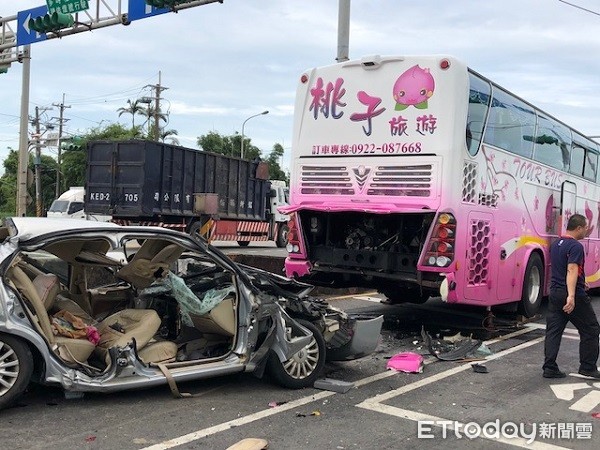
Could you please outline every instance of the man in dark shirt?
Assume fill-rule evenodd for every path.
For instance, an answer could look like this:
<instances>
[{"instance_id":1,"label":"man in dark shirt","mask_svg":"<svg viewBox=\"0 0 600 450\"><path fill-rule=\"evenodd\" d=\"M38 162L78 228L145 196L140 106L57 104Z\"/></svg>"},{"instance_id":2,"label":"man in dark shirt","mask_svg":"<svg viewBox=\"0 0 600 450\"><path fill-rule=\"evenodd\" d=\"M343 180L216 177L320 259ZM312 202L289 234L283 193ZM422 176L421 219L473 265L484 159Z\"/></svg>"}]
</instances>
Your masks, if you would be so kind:
<instances>
[{"instance_id":1,"label":"man in dark shirt","mask_svg":"<svg viewBox=\"0 0 600 450\"><path fill-rule=\"evenodd\" d=\"M599 343L600 327L586 291L584 268L585 257L584 246L578 241L586 236L587 229L586 218L579 214L574 214L568 220L566 233L550 246L551 278L550 290L545 341L545 359L543 367L543 377L548 378L564 378L566 374L560 371L556 362L563 332L569 320L577 329L580 336L579 354L580 358L579 374L590 377L600 379L600 372L597 367L597 362L599 354Z\"/></svg>"}]
</instances>

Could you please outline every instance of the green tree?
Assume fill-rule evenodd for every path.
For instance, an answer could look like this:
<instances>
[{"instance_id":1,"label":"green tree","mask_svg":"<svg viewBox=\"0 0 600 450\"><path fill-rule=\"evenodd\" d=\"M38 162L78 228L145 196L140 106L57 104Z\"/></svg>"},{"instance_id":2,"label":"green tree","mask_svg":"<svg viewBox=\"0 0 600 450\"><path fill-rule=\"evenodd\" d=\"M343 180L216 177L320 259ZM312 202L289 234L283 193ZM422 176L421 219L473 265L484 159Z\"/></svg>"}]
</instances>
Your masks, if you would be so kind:
<instances>
[{"instance_id":1,"label":"green tree","mask_svg":"<svg viewBox=\"0 0 600 450\"><path fill-rule=\"evenodd\" d=\"M180 145L179 140L173 136L178 136L178 131L174 129L169 129L171 130L162 130L160 134L160 138L163 143L167 140L168 140L170 144L175 145Z\"/></svg>"},{"instance_id":2,"label":"green tree","mask_svg":"<svg viewBox=\"0 0 600 450\"><path fill-rule=\"evenodd\" d=\"M241 135L238 133L228 136L222 135L214 131L212 131L197 138L197 145L202 149L206 151L235 157L240 157L241 149ZM252 160L261 156L261 152L259 148L251 144L251 139L244 136L244 159Z\"/></svg>"},{"instance_id":3,"label":"green tree","mask_svg":"<svg viewBox=\"0 0 600 450\"><path fill-rule=\"evenodd\" d=\"M19 152L13 149L9 149L9 153L3 163L5 169L4 173L0 179L0 210L7 215L14 215L16 211L17 183L17 179ZM48 209L54 199L55 190L56 162L52 157L48 156L42 155L41 160L41 165L42 207L45 212ZM27 216L35 216L36 211L35 198L35 183L32 182L27 189L29 201L26 212ZM34 168L33 157L29 154L28 170L29 174L28 179L33 181Z\"/></svg>"},{"instance_id":4,"label":"green tree","mask_svg":"<svg viewBox=\"0 0 600 450\"><path fill-rule=\"evenodd\" d=\"M158 133L159 139L162 132L162 128L160 123L164 121L165 125L169 122L168 114L163 113L160 109L155 114L156 108L152 105L148 105L148 107L143 109L143 113L146 117L147 131L146 138L153 141L156 135L155 131L156 127L156 119L158 119L158 126L159 128Z\"/></svg>"},{"instance_id":5,"label":"green tree","mask_svg":"<svg viewBox=\"0 0 600 450\"><path fill-rule=\"evenodd\" d=\"M137 135L136 129L129 129L123 125L118 123L112 123L102 127L98 127L90 129L86 132L79 135L81 139L81 148L77 150L71 150L63 151L61 161L62 179L64 183L62 187L79 186L83 186L85 182L87 159L87 153L86 146L87 142L95 140L126 140L135 138Z\"/></svg>"},{"instance_id":6,"label":"green tree","mask_svg":"<svg viewBox=\"0 0 600 450\"><path fill-rule=\"evenodd\" d=\"M284 149L282 145L278 143L275 143L272 150L267 159L269 167L269 178L272 180L282 180L288 182L288 178L285 173L282 169L280 165L280 161L281 161L284 153Z\"/></svg>"},{"instance_id":7,"label":"green tree","mask_svg":"<svg viewBox=\"0 0 600 450\"><path fill-rule=\"evenodd\" d=\"M3 163L4 169L4 173L0 179L0 210L7 215L14 215L16 211L17 178L18 164L18 151L11 148L8 148L9 152Z\"/></svg>"},{"instance_id":8,"label":"green tree","mask_svg":"<svg viewBox=\"0 0 600 450\"><path fill-rule=\"evenodd\" d=\"M119 117L124 114L132 114L132 130L136 129L135 122L135 116L145 114L146 110L141 102L137 100L132 101L128 99L127 102L128 106L119 108L117 110L118 114L119 112Z\"/></svg>"}]
</instances>

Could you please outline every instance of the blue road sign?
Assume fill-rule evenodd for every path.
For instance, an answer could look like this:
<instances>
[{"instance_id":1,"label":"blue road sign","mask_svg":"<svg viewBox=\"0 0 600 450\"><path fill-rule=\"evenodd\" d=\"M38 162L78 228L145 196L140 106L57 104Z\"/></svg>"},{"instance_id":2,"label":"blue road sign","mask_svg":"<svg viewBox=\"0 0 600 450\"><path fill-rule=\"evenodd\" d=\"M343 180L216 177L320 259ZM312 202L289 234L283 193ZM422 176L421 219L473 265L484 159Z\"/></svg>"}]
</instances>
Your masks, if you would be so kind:
<instances>
[{"instance_id":1,"label":"blue road sign","mask_svg":"<svg viewBox=\"0 0 600 450\"><path fill-rule=\"evenodd\" d=\"M128 20L131 21L142 19L153 16L163 14L172 11L168 8L157 8L152 6L145 3L145 0L129 0L128 7Z\"/></svg>"},{"instance_id":2,"label":"blue road sign","mask_svg":"<svg viewBox=\"0 0 600 450\"><path fill-rule=\"evenodd\" d=\"M29 24L28 23L30 18L34 18L48 14L48 8L46 4L32 9L21 11L17 13L17 45L21 46L43 41L47 39L46 33L39 33L29 28Z\"/></svg>"}]
</instances>

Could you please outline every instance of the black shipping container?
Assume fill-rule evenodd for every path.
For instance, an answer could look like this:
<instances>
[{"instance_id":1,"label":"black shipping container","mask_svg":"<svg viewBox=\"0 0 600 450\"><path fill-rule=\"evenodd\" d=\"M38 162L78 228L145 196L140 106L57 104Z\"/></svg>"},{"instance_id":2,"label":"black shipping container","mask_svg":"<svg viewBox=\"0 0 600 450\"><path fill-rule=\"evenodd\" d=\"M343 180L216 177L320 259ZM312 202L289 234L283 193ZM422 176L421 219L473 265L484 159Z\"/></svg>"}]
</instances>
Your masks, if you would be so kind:
<instances>
[{"instance_id":1,"label":"black shipping container","mask_svg":"<svg viewBox=\"0 0 600 450\"><path fill-rule=\"evenodd\" d=\"M218 219L255 220L265 220L267 200L270 184L268 180L255 178L257 174L264 174L264 162L258 163L227 156L156 142L137 140L125 141L97 141L88 143L88 159L86 179L85 211L89 214L112 215L114 219L145 220L159 219L164 221L196 217L200 214L194 212L194 194L218 194Z\"/></svg>"}]
</instances>

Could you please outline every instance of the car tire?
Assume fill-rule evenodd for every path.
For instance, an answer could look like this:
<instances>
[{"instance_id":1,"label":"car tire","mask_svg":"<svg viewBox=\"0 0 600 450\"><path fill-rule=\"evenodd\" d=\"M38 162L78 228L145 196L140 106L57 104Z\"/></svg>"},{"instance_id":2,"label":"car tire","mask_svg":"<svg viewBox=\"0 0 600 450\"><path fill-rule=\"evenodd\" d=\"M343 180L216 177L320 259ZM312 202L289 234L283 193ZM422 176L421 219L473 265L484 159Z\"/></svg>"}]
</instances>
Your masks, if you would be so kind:
<instances>
[{"instance_id":1,"label":"car tire","mask_svg":"<svg viewBox=\"0 0 600 450\"><path fill-rule=\"evenodd\" d=\"M245 247L249 246L250 242L248 241L237 241L238 245L241 247Z\"/></svg>"},{"instance_id":2,"label":"car tire","mask_svg":"<svg viewBox=\"0 0 600 450\"><path fill-rule=\"evenodd\" d=\"M287 225L288 224L280 224L278 228L276 240L276 246L279 248L283 248L287 245L288 241L288 233L289 229Z\"/></svg>"},{"instance_id":3,"label":"car tire","mask_svg":"<svg viewBox=\"0 0 600 450\"><path fill-rule=\"evenodd\" d=\"M14 337L4 334L0 334L0 410L9 406L24 392L28 385L32 375L33 369L33 357L30 349L26 343Z\"/></svg>"},{"instance_id":4,"label":"car tire","mask_svg":"<svg viewBox=\"0 0 600 450\"><path fill-rule=\"evenodd\" d=\"M530 257L527 264L523 281L523 287L521 300L519 304L518 312L528 318L530 318L536 315L540 307L542 301L544 281L544 268L539 254L533 253Z\"/></svg>"},{"instance_id":5,"label":"car tire","mask_svg":"<svg viewBox=\"0 0 600 450\"><path fill-rule=\"evenodd\" d=\"M275 352L271 352L267 365L267 369L275 381L280 385L287 388L296 389L312 386L320 374L325 364L326 352L326 346L322 334L315 325L305 320L299 319L294 319L299 323L313 333L313 338L309 344L286 361L281 362Z\"/></svg>"}]
</instances>

